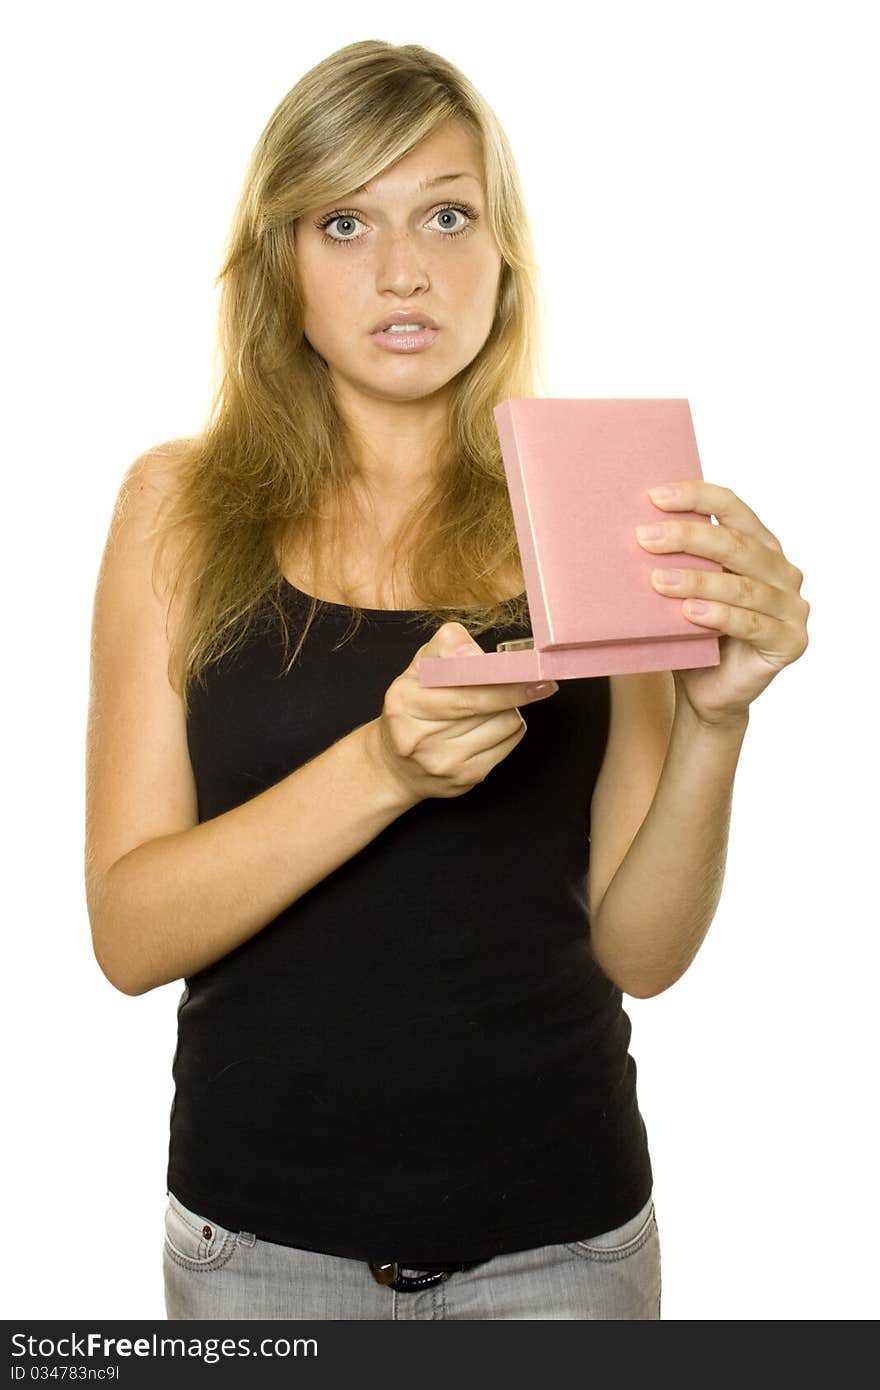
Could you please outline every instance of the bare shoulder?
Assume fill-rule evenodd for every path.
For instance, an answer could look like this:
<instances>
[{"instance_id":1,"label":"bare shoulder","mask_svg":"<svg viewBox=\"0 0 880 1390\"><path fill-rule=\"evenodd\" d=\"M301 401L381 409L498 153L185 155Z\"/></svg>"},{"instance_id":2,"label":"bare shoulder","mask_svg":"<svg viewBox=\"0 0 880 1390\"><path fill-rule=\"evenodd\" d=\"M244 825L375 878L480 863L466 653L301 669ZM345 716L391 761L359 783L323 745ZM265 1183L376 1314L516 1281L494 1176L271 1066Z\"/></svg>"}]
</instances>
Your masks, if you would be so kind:
<instances>
[{"instance_id":1,"label":"bare shoulder","mask_svg":"<svg viewBox=\"0 0 880 1390\"><path fill-rule=\"evenodd\" d=\"M133 505L141 498L144 506L156 506L161 499L169 498L173 495L179 472L180 459L186 444L187 440L172 440L148 449L131 463L124 474L117 504L117 511L123 516L127 515Z\"/></svg>"},{"instance_id":2,"label":"bare shoulder","mask_svg":"<svg viewBox=\"0 0 880 1390\"><path fill-rule=\"evenodd\" d=\"M185 440L173 440L146 450L130 464L123 475L116 498L108 538L108 551L121 544L151 547L169 505L175 496L179 475L179 463Z\"/></svg>"},{"instance_id":3,"label":"bare shoulder","mask_svg":"<svg viewBox=\"0 0 880 1390\"><path fill-rule=\"evenodd\" d=\"M592 796L590 812L590 914L593 921L609 885L644 820L654 798L668 750L675 708L674 677L670 671L610 675L610 724L604 759Z\"/></svg>"}]
</instances>

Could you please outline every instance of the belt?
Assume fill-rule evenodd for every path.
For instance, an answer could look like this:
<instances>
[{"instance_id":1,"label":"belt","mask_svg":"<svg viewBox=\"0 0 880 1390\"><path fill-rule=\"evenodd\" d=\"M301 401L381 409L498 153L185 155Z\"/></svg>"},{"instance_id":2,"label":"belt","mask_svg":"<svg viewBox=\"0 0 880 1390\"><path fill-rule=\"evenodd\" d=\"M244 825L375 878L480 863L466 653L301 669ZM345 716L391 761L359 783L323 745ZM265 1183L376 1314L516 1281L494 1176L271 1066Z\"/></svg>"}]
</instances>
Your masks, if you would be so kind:
<instances>
[{"instance_id":1,"label":"belt","mask_svg":"<svg viewBox=\"0 0 880 1390\"><path fill-rule=\"evenodd\" d=\"M402 1292L414 1292L443 1282L453 1273L466 1270L486 1261L464 1262L437 1264L431 1263L419 1264L418 1268L425 1272L412 1276L405 1276L400 1273L400 1262L395 1261L387 1262L369 1262L369 1268L373 1277L378 1283Z\"/></svg>"}]
</instances>

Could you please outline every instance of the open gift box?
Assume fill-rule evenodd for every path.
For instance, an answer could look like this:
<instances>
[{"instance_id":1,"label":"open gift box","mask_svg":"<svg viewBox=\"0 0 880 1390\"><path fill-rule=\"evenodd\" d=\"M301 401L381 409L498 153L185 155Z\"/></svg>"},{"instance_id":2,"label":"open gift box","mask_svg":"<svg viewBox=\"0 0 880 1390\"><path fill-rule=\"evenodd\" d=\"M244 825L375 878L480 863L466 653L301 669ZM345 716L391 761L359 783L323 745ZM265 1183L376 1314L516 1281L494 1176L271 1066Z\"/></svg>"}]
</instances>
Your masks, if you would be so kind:
<instances>
[{"instance_id":1,"label":"open gift box","mask_svg":"<svg viewBox=\"0 0 880 1390\"><path fill-rule=\"evenodd\" d=\"M635 526L671 517L712 524L704 513L655 508L646 490L652 486L703 477L687 399L599 399L513 398L494 407L526 587L533 637L500 643L496 651L458 657L420 658L417 664L419 684L426 687L546 680L713 666L720 663L719 636L689 621L682 612L682 600L655 591L650 574L655 566L723 570L718 562L680 552L649 552L636 541Z\"/></svg>"}]
</instances>

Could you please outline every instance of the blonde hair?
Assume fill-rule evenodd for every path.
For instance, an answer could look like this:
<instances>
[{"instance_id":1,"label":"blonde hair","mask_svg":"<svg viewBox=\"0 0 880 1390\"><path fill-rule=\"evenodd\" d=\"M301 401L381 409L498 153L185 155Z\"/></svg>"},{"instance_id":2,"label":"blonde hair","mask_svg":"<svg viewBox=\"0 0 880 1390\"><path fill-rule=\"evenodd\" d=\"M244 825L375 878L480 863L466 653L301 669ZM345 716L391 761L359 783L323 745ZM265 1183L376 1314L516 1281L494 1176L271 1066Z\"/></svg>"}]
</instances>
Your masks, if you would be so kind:
<instances>
[{"instance_id":1,"label":"blonde hair","mask_svg":"<svg viewBox=\"0 0 880 1390\"><path fill-rule=\"evenodd\" d=\"M495 317L485 345L452 384L446 438L441 441L430 488L396 531L395 557L407 542L406 570L431 632L444 621L460 621L473 636L490 627L529 622L526 598L499 595L497 573L523 574L492 408L505 398L534 396L542 373L543 295L522 189L508 140L492 110L462 73L444 58L422 47L369 40L345 46L309 70L277 105L253 151L231 227L221 271L217 346L222 366L202 432L151 451L174 457L174 481L158 526L153 579L171 542L176 563L169 568L171 601L183 600L169 655L168 679L189 710L189 687L209 665L241 643L260 617L274 610L290 651L281 557L294 537L318 568L314 525L328 496L331 515L343 516L350 501L354 453L326 364L303 335L304 316L292 224L307 208L339 198L374 178L449 120L464 122L477 138L483 155L486 216L503 258ZM296 659L320 602L314 598L287 671ZM353 636L364 615L343 589L354 619ZM450 575L462 606L449 607Z\"/></svg>"}]
</instances>

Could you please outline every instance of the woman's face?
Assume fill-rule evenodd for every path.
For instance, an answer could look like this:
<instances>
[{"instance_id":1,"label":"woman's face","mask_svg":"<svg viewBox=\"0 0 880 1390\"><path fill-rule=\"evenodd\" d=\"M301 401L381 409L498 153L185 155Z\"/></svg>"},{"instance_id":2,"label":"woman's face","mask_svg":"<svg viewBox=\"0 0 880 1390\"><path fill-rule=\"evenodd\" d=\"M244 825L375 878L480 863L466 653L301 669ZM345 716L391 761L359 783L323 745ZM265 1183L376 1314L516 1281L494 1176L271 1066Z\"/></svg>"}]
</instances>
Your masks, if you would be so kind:
<instances>
[{"instance_id":1,"label":"woman's face","mask_svg":"<svg viewBox=\"0 0 880 1390\"><path fill-rule=\"evenodd\" d=\"M452 122L426 139L367 187L337 202L310 209L295 224L296 251L305 301L305 334L312 346L327 362L338 388L385 400L415 400L438 392L470 363L483 346L494 320L502 258L487 222L479 145L466 126ZM371 333L377 321L402 309L428 313L440 328L432 344L417 351L392 351L378 345Z\"/></svg>"}]
</instances>

